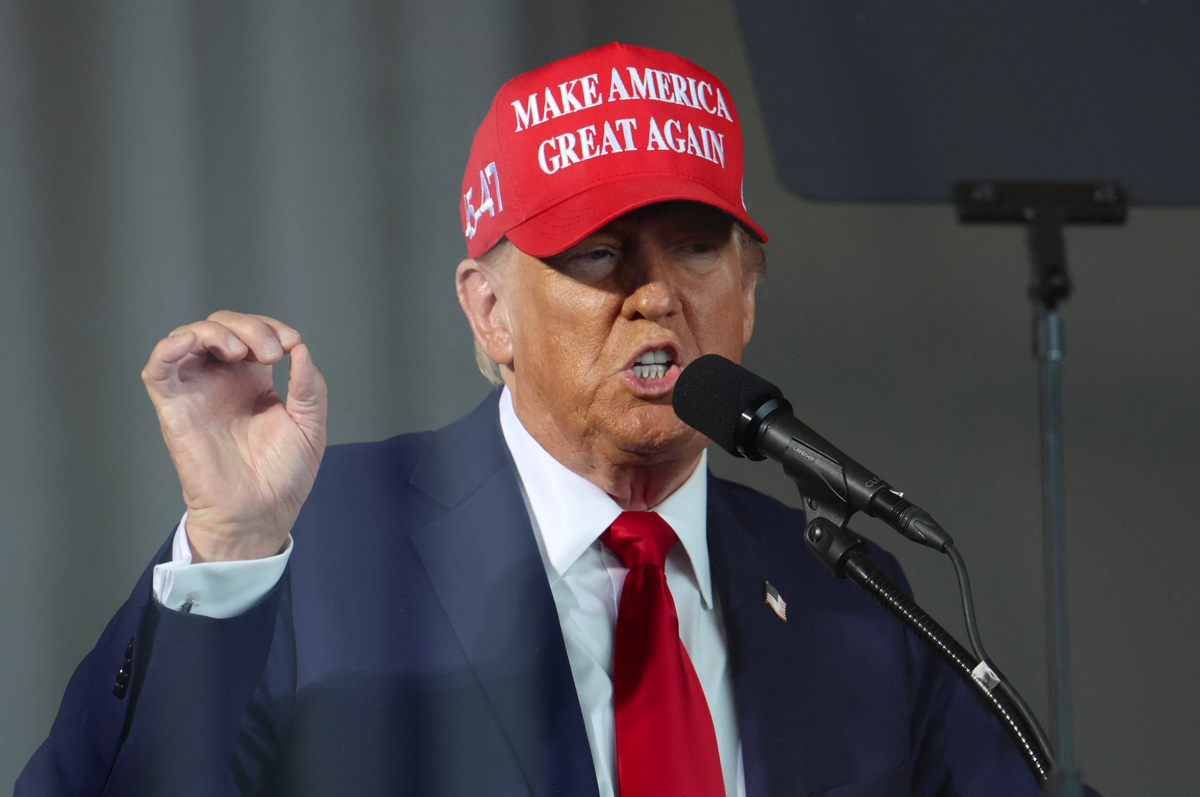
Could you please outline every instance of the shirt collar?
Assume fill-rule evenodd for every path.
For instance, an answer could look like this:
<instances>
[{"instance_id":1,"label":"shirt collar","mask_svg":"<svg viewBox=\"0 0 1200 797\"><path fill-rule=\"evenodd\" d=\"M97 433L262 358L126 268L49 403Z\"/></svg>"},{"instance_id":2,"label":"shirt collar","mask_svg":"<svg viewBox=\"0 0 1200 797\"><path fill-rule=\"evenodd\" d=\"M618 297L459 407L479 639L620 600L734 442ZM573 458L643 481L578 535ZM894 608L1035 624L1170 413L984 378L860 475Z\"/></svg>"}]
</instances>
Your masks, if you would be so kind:
<instances>
[{"instance_id":1,"label":"shirt collar","mask_svg":"<svg viewBox=\"0 0 1200 797\"><path fill-rule=\"evenodd\" d=\"M553 458L529 433L516 416L507 386L500 396L499 411L502 432L515 463L533 515L535 533L539 534L549 562L559 578L594 543L622 511L612 497ZM688 557L705 606L711 608L711 577L706 536L707 506L707 454L705 450L688 480L652 510L661 515L677 534Z\"/></svg>"}]
</instances>

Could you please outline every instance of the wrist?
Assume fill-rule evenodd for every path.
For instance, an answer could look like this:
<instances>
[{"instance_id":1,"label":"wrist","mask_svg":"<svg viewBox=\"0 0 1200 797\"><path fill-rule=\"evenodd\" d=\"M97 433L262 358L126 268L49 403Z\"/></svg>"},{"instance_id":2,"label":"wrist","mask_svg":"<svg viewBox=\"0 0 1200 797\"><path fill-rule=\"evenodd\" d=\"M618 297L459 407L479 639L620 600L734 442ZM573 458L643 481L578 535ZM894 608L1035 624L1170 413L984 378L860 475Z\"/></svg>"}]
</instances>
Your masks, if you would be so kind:
<instances>
[{"instance_id":1,"label":"wrist","mask_svg":"<svg viewBox=\"0 0 1200 797\"><path fill-rule=\"evenodd\" d=\"M192 563L256 560L276 556L286 548L288 536L287 530L280 532L248 530L212 530L189 518L185 530L188 545L191 551Z\"/></svg>"}]
</instances>

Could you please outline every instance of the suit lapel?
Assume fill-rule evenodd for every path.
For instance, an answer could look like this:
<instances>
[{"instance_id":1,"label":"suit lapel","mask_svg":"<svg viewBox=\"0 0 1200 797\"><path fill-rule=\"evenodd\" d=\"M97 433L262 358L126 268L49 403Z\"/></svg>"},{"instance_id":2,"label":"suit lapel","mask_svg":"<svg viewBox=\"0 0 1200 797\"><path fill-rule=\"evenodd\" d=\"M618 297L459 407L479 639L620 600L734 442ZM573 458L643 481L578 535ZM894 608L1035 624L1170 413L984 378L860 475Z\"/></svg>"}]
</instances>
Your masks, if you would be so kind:
<instances>
[{"instance_id":1,"label":"suit lapel","mask_svg":"<svg viewBox=\"0 0 1200 797\"><path fill-rule=\"evenodd\" d=\"M555 606L510 457L499 430L497 404L494 397L461 422L441 431L414 472L412 483L448 507L447 512L413 536L414 543L452 627L534 795L597 795L595 772Z\"/></svg>"},{"instance_id":2,"label":"suit lapel","mask_svg":"<svg viewBox=\"0 0 1200 797\"><path fill-rule=\"evenodd\" d=\"M830 585L803 543L803 528L785 529L760 525L746 507L739 505L730 488L710 476L708 535L715 587L720 597L729 648L748 796L801 795L825 782L828 769L829 744L820 738L821 728L836 727L837 717L826 717L820 707L830 703L821 693L828 688L822 664L828 657L824 651L811 649L813 641L825 638L813 625L812 607L820 602L818 591ZM768 580L788 603L786 623L765 603L764 586Z\"/></svg>"}]
</instances>

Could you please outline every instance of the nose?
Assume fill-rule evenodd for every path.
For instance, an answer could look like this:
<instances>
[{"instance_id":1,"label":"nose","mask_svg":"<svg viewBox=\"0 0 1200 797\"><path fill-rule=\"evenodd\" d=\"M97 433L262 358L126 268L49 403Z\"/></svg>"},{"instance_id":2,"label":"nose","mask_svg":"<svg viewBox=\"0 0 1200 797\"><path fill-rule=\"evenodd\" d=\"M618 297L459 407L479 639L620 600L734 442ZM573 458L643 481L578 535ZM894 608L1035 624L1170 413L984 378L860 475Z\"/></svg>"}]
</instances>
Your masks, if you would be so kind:
<instances>
[{"instance_id":1,"label":"nose","mask_svg":"<svg viewBox=\"0 0 1200 797\"><path fill-rule=\"evenodd\" d=\"M673 269L667 254L657 247L638 247L629 264L627 293L623 308L623 314L628 319L644 318L656 322L678 312L681 307L675 282Z\"/></svg>"}]
</instances>

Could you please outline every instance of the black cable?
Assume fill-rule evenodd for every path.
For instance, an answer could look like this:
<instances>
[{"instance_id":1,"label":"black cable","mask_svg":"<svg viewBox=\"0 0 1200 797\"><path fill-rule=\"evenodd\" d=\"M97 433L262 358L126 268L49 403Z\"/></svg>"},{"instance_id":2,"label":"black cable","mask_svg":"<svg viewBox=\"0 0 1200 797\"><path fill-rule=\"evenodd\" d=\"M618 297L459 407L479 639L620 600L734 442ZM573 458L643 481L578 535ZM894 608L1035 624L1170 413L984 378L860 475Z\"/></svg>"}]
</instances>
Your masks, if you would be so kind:
<instances>
[{"instance_id":1,"label":"black cable","mask_svg":"<svg viewBox=\"0 0 1200 797\"><path fill-rule=\"evenodd\" d=\"M943 549L953 564L958 580L967 633L971 648L977 658L989 667L999 680L997 687L1011 700L1027 723L1042 749L1051 760L1053 747L1034 713L1017 690L1013 688L1002 672L992 664L983 647L974 610L972 593L965 563L955 546L950 542Z\"/></svg>"},{"instance_id":2,"label":"black cable","mask_svg":"<svg viewBox=\"0 0 1200 797\"><path fill-rule=\"evenodd\" d=\"M973 605L973 598L965 563L953 543L947 543L942 550L949 557L954 567L958 580L960 593L969 643L976 657L983 661L989 661L980 638Z\"/></svg>"},{"instance_id":3,"label":"black cable","mask_svg":"<svg viewBox=\"0 0 1200 797\"><path fill-rule=\"evenodd\" d=\"M845 558L843 572L888 610L929 643L938 653L967 683L971 684L993 713L1003 724L1039 783L1044 784L1055 767L1051 749L1038 734L1039 728L1024 705L1024 712L1009 695L1013 693L1002 679L998 690L989 688L975 678L975 669L979 662L962 645L883 574L863 553L853 553Z\"/></svg>"}]
</instances>

